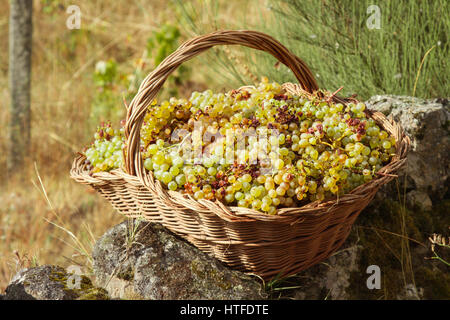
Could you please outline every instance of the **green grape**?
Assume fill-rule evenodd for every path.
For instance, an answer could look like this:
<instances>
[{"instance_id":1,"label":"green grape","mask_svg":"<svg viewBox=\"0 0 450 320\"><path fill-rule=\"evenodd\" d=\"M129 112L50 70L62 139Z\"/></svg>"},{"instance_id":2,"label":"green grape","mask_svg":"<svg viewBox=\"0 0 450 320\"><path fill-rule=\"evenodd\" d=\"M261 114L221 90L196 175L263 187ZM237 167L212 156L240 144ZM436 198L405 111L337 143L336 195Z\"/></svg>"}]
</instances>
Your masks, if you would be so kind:
<instances>
[{"instance_id":1,"label":"green grape","mask_svg":"<svg viewBox=\"0 0 450 320\"><path fill-rule=\"evenodd\" d=\"M282 159L278 159L276 160L275 160L274 164L274 168L278 170L281 170L284 166L284 161Z\"/></svg>"},{"instance_id":2,"label":"green grape","mask_svg":"<svg viewBox=\"0 0 450 320\"><path fill-rule=\"evenodd\" d=\"M277 191L274 189L272 189L268 191L268 196L272 198L276 198L278 195Z\"/></svg>"},{"instance_id":3,"label":"green grape","mask_svg":"<svg viewBox=\"0 0 450 320\"><path fill-rule=\"evenodd\" d=\"M261 202L260 209L263 211L267 212L269 209L270 205L266 202Z\"/></svg>"},{"instance_id":4,"label":"green grape","mask_svg":"<svg viewBox=\"0 0 450 320\"><path fill-rule=\"evenodd\" d=\"M389 141L385 140L382 142L382 145L385 150L386 149L390 149L391 147L391 143Z\"/></svg>"},{"instance_id":5,"label":"green grape","mask_svg":"<svg viewBox=\"0 0 450 320\"><path fill-rule=\"evenodd\" d=\"M235 195L235 199L239 201L240 200L244 199L244 194L241 192L236 192Z\"/></svg>"},{"instance_id":6,"label":"green grape","mask_svg":"<svg viewBox=\"0 0 450 320\"><path fill-rule=\"evenodd\" d=\"M153 164L151 159L149 158L148 158L144 161L144 165L145 169L147 169L149 171L153 170Z\"/></svg>"},{"instance_id":7,"label":"green grape","mask_svg":"<svg viewBox=\"0 0 450 320\"><path fill-rule=\"evenodd\" d=\"M209 167L207 170L207 174L210 176L215 176L217 172L217 169L214 167Z\"/></svg>"},{"instance_id":8,"label":"green grape","mask_svg":"<svg viewBox=\"0 0 450 320\"><path fill-rule=\"evenodd\" d=\"M248 182L243 182L242 185L242 191L246 192L250 190L251 188L251 184Z\"/></svg>"},{"instance_id":9,"label":"green grape","mask_svg":"<svg viewBox=\"0 0 450 320\"><path fill-rule=\"evenodd\" d=\"M276 188L276 191L277 195L282 196L286 193L286 189L280 186Z\"/></svg>"},{"instance_id":10,"label":"green grape","mask_svg":"<svg viewBox=\"0 0 450 320\"><path fill-rule=\"evenodd\" d=\"M242 188L242 182L238 181L234 182L232 186L235 191L241 190Z\"/></svg>"},{"instance_id":11,"label":"green grape","mask_svg":"<svg viewBox=\"0 0 450 320\"><path fill-rule=\"evenodd\" d=\"M275 186L274 180L270 177L270 179L266 179L265 183L264 184L265 189L270 191L270 190L274 188Z\"/></svg>"},{"instance_id":12,"label":"green grape","mask_svg":"<svg viewBox=\"0 0 450 320\"><path fill-rule=\"evenodd\" d=\"M164 163L160 165L159 169L163 171L168 171L170 167L169 164L165 163Z\"/></svg>"},{"instance_id":13,"label":"green grape","mask_svg":"<svg viewBox=\"0 0 450 320\"><path fill-rule=\"evenodd\" d=\"M178 157L176 157L172 159L172 163L174 167L178 167L179 168L183 166L184 162L184 160L182 158L177 156Z\"/></svg>"},{"instance_id":14,"label":"green grape","mask_svg":"<svg viewBox=\"0 0 450 320\"><path fill-rule=\"evenodd\" d=\"M261 176L258 176L256 180L259 184L263 184L265 183L266 177L263 175L259 175Z\"/></svg>"},{"instance_id":15,"label":"green grape","mask_svg":"<svg viewBox=\"0 0 450 320\"><path fill-rule=\"evenodd\" d=\"M172 176L176 176L178 175L180 171L178 167L174 166L172 166L169 171Z\"/></svg>"},{"instance_id":16,"label":"green grape","mask_svg":"<svg viewBox=\"0 0 450 320\"><path fill-rule=\"evenodd\" d=\"M185 183L186 185L186 176L184 174L181 174L177 175L175 179L176 183L180 186L184 186Z\"/></svg>"},{"instance_id":17,"label":"green grape","mask_svg":"<svg viewBox=\"0 0 450 320\"><path fill-rule=\"evenodd\" d=\"M199 165L196 169L197 173L202 176L206 174L207 172L207 171L204 167L200 166Z\"/></svg>"},{"instance_id":18,"label":"green grape","mask_svg":"<svg viewBox=\"0 0 450 320\"><path fill-rule=\"evenodd\" d=\"M311 158L315 160L318 158L318 151L316 149L312 149L309 154L310 154Z\"/></svg>"},{"instance_id":19,"label":"green grape","mask_svg":"<svg viewBox=\"0 0 450 320\"><path fill-rule=\"evenodd\" d=\"M152 155L156 154L158 150L158 146L156 144L152 144L148 146L147 149L148 154Z\"/></svg>"},{"instance_id":20,"label":"green grape","mask_svg":"<svg viewBox=\"0 0 450 320\"><path fill-rule=\"evenodd\" d=\"M173 175L168 172L163 172L161 176L161 181L166 184L168 184L171 180L172 182Z\"/></svg>"},{"instance_id":21,"label":"green grape","mask_svg":"<svg viewBox=\"0 0 450 320\"><path fill-rule=\"evenodd\" d=\"M203 199L205 195L203 191L199 190L200 191L196 191L194 194L194 198L197 200Z\"/></svg>"},{"instance_id":22,"label":"green grape","mask_svg":"<svg viewBox=\"0 0 450 320\"><path fill-rule=\"evenodd\" d=\"M238 206L241 207L248 207L248 204L246 200L242 199L238 201Z\"/></svg>"},{"instance_id":23,"label":"green grape","mask_svg":"<svg viewBox=\"0 0 450 320\"><path fill-rule=\"evenodd\" d=\"M261 189L260 189L257 187L252 187L250 190L250 194L254 197L259 197L261 194Z\"/></svg>"},{"instance_id":24,"label":"green grape","mask_svg":"<svg viewBox=\"0 0 450 320\"><path fill-rule=\"evenodd\" d=\"M197 182L197 177L195 175L191 174L190 173L187 177L187 181L190 183L194 183Z\"/></svg>"},{"instance_id":25,"label":"green grape","mask_svg":"<svg viewBox=\"0 0 450 320\"><path fill-rule=\"evenodd\" d=\"M273 200L272 201L272 197L268 196L264 196L262 199L263 204L264 203L267 203L268 205L272 204Z\"/></svg>"},{"instance_id":26,"label":"green grape","mask_svg":"<svg viewBox=\"0 0 450 320\"><path fill-rule=\"evenodd\" d=\"M387 132L385 131L380 131L379 135L379 139L382 140L387 138L388 136Z\"/></svg>"},{"instance_id":27,"label":"green grape","mask_svg":"<svg viewBox=\"0 0 450 320\"><path fill-rule=\"evenodd\" d=\"M178 184L174 181L170 181L168 184L168 189L173 191L177 190L178 186Z\"/></svg>"},{"instance_id":28,"label":"green grape","mask_svg":"<svg viewBox=\"0 0 450 320\"><path fill-rule=\"evenodd\" d=\"M226 202L230 203L234 201L235 197L234 198L234 194L227 194L225 197Z\"/></svg>"},{"instance_id":29,"label":"green grape","mask_svg":"<svg viewBox=\"0 0 450 320\"><path fill-rule=\"evenodd\" d=\"M215 161L211 158L207 158L203 160L203 163L206 168L209 168L213 166L214 162Z\"/></svg>"},{"instance_id":30,"label":"green grape","mask_svg":"<svg viewBox=\"0 0 450 320\"><path fill-rule=\"evenodd\" d=\"M153 163L158 164L156 165L161 165L165 162L165 158L163 154L159 152L155 154L152 158Z\"/></svg>"},{"instance_id":31,"label":"green grape","mask_svg":"<svg viewBox=\"0 0 450 320\"><path fill-rule=\"evenodd\" d=\"M261 208L262 202L262 201L258 199L254 199L256 200L253 200L252 204L252 208L258 210Z\"/></svg>"}]
</instances>

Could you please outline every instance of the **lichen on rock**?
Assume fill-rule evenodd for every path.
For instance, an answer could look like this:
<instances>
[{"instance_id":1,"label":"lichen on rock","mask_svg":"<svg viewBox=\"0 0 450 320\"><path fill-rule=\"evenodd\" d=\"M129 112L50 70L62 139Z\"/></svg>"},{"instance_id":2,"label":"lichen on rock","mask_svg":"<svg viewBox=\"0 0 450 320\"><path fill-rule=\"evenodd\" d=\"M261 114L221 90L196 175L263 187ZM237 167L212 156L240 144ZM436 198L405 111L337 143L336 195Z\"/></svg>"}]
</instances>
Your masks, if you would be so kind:
<instances>
[{"instance_id":1,"label":"lichen on rock","mask_svg":"<svg viewBox=\"0 0 450 320\"><path fill-rule=\"evenodd\" d=\"M83 275L76 275L76 282L71 281L74 275L68 272L62 267L50 265L36 267L20 270L14 277L6 289L5 293L4 300L77 300L89 299L102 300L109 299L108 293L103 289L94 286L89 278Z\"/></svg>"},{"instance_id":2,"label":"lichen on rock","mask_svg":"<svg viewBox=\"0 0 450 320\"><path fill-rule=\"evenodd\" d=\"M388 116L392 116L395 121L400 122L407 135L411 138L411 149L408 155L408 162L406 167L403 172L407 174L408 182L407 191L411 190L415 190L417 198L417 193L421 193L420 198L428 197L432 200L437 201L448 198L449 188L450 160L449 156L450 152L450 115L448 99L432 99L426 100L412 97L402 96L386 95L384 96L373 96L366 103L369 108L383 113ZM427 206L430 201L426 198Z\"/></svg>"},{"instance_id":3,"label":"lichen on rock","mask_svg":"<svg viewBox=\"0 0 450 320\"><path fill-rule=\"evenodd\" d=\"M264 295L259 282L240 272L232 270L223 265L217 260L209 256L176 236L160 225L135 220L131 220L112 227L96 244L93 251L94 271L98 283L108 288L112 279L120 279L124 280L121 285L131 287L134 294L146 299L261 299ZM125 298L124 289L117 289L120 298Z\"/></svg>"}]
</instances>

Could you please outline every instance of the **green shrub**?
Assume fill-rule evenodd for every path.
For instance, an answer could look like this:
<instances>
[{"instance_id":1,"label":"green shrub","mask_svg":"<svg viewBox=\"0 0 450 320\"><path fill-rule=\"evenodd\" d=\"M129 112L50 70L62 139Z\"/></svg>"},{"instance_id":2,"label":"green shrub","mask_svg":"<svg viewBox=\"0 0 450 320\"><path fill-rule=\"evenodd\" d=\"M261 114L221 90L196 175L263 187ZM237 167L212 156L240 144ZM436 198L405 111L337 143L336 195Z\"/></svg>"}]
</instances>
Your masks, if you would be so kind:
<instances>
[{"instance_id":1,"label":"green shrub","mask_svg":"<svg viewBox=\"0 0 450 320\"><path fill-rule=\"evenodd\" d=\"M356 92L359 98L364 99L376 94L388 94L413 95L425 98L436 97L447 97L449 93L447 80L449 72L447 35L449 31L449 2L444 0L429 1L407 0L374 2L353 0L268 0L271 14L267 14L260 1L250 1L247 7L260 6L261 15L260 22L251 27L269 34L283 43L294 53L305 61L313 72L320 87L333 91L344 85L341 95L348 96ZM275 59L269 55L257 53L253 50L242 50L246 52L247 62L253 73L259 76L266 75L269 79L281 82L296 81L292 73L284 67L275 68ZM240 83L251 83L250 78L245 78L240 70L236 70L233 60L223 64L219 74L230 74ZM189 23L188 28L198 33L199 28L195 28L195 16L189 16L192 12L183 1L177 1L180 11ZM379 5L380 13L380 29L369 29L367 23L374 13L367 10L373 4ZM233 26L234 28L245 27L246 22L242 21ZM202 12L195 15L201 16Z\"/></svg>"}]
</instances>

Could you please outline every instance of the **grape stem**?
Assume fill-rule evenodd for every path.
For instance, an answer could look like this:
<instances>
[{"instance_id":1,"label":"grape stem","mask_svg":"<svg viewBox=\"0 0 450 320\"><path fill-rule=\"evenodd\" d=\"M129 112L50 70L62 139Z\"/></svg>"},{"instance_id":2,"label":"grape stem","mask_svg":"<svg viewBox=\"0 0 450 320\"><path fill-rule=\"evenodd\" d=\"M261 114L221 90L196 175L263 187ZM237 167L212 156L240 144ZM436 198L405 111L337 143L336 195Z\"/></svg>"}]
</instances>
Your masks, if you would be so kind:
<instances>
[{"instance_id":1,"label":"grape stem","mask_svg":"<svg viewBox=\"0 0 450 320\"><path fill-rule=\"evenodd\" d=\"M323 144L327 145L332 148L334 147L330 144L321 140L320 138L319 141L322 145Z\"/></svg>"},{"instance_id":2,"label":"grape stem","mask_svg":"<svg viewBox=\"0 0 450 320\"><path fill-rule=\"evenodd\" d=\"M331 144L324 141L322 141L319 137L319 143L327 145L333 149L336 149L337 148L345 151L346 150L341 147L335 146L334 147L334 142L332 146ZM337 140L338 141L344 137L342 137Z\"/></svg>"},{"instance_id":3,"label":"grape stem","mask_svg":"<svg viewBox=\"0 0 450 320\"><path fill-rule=\"evenodd\" d=\"M129 109L129 107L126 100L125 96L123 94L123 98L122 96L123 100L123 102L127 110Z\"/></svg>"},{"instance_id":4,"label":"grape stem","mask_svg":"<svg viewBox=\"0 0 450 320\"><path fill-rule=\"evenodd\" d=\"M343 88L343 86L342 86L333 93L332 94L326 101L329 103L331 103L331 100L335 97L337 93L341 91Z\"/></svg>"}]
</instances>

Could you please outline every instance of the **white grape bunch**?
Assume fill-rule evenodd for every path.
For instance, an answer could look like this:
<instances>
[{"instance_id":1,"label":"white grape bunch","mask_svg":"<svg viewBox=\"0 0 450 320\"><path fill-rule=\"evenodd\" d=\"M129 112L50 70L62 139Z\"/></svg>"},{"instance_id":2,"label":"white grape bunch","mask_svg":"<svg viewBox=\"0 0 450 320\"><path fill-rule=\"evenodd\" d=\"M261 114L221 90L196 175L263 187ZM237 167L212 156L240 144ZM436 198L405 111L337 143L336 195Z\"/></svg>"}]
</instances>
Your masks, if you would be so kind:
<instances>
[{"instance_id":1,"label":"white grape bunch","mask_svg":"<svg viewBox=\"0 0 450 320\"><path fill-rule=\"evenodd\" d=\"M172 98L159 104L155 100L149 107L141 129L141 151L144 167L169 190L185 193L196 199L219 200L229 205L250 208L269 214L276 214L278 208L300 206L312 201L320 201L341 195L371 180L379 169L388 162L395 153L395 139L377 125L375 121L367 116L364 103L351 103L346 105L305 93L296 95L286 92L279 83L271 83L264 77L262 82L254 87L246 87L224 93L214 93L210 90L200 93L194 91L189 99ZM85 152L87 168L93 172L109 171L121 167L123 162L122 150L125 144L123 129L114 130L110 124L102 124L95 134L95 141Z\"/></svg>"}]
</instances>

